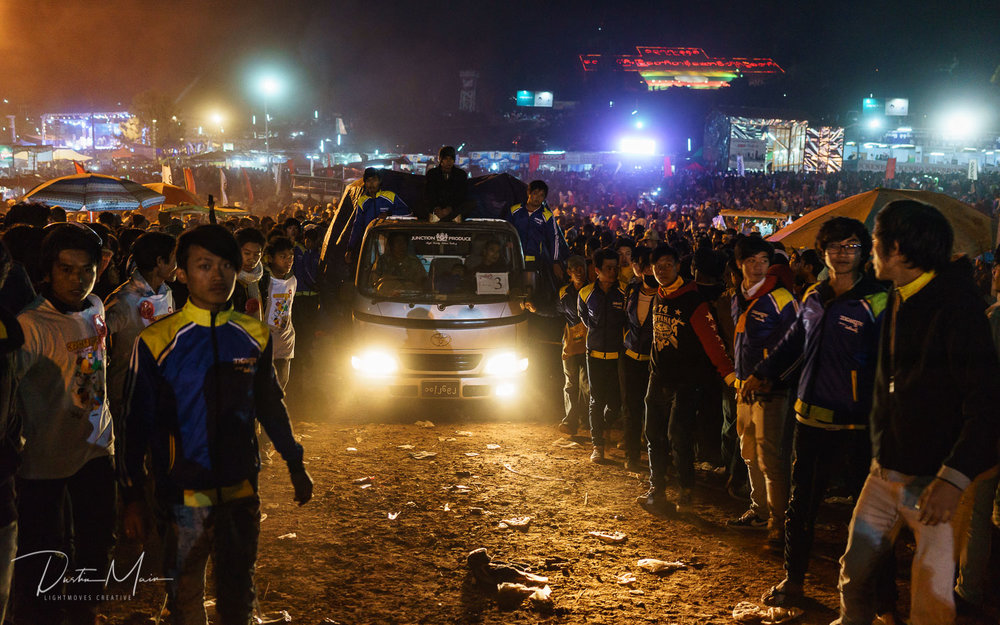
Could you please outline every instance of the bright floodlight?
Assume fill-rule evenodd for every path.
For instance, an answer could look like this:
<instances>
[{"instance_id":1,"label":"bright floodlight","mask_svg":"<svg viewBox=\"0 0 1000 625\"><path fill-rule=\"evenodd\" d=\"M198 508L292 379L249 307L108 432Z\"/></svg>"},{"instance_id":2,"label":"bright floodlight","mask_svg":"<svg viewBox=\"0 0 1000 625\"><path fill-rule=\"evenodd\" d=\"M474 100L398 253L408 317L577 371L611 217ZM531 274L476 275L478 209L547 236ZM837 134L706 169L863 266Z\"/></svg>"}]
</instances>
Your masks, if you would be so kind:
<instances>
[{"instance_id":1,"label":"bright floodlight","mask_svg":"<svg viewBox=\"0 0 1000 625\"><path fill-rule=\"evenodd\" d=\"M882 120L876 117L870 119L867 123L867 127L872 130L876 130L882 127Z\"/></svg>"},{"instance_id":2,"label":"bright floodlight","mask_svg":"<svg viewBox=\"0 0 1000 625\"><path fill-rule=\"evenodd\" d=\"M219 112L213 112L211 116L212 121L217 125L221 125L223 121L223 115Z\"/></svg>"},{"instance_id":3,"label":"bright floodlight","mask_svg":"<svg viewBox=\"0 0 1000 625\"><path fill-rule=\"evenodd\" d=\"M644 125L644 122L641 120L637 120L634 125L638 129L642 129Z\"/></svg>"},{"instance_id":4,"label":"bright floodlight","mask_svg":"<svg viewBox=\"0 0 1000 625\"><path fill-rule=\"evenodd\" d=\"M947 136L954 138L968 138L975 134L977 130L977 121L974 115L966 111L954 111L944 116L942 122L942 129Z\"/></svg>"},{"instance_id":5,"label":"bright floodlight","mask_svg":"<svg viewBox=\"0 0 1000 625\"><path fill-rule=\"evenodd\" d=\"M259 88L263 94L269 96L275 95L281 90L281 86L278 80L272 76L265 76L259 80Z\"/></svg>"},{"instance_id":6,"label":"bright floodlight","mask_svg":"<svg viewBox=\"0 0 1000 625\"><path fill-rule=\"evenodd\" d=\"M641 137L626 137L621 139L619 148L621 152L632 154L649 155L655 154L655 140Z\"/></svg>"}]
</instances>

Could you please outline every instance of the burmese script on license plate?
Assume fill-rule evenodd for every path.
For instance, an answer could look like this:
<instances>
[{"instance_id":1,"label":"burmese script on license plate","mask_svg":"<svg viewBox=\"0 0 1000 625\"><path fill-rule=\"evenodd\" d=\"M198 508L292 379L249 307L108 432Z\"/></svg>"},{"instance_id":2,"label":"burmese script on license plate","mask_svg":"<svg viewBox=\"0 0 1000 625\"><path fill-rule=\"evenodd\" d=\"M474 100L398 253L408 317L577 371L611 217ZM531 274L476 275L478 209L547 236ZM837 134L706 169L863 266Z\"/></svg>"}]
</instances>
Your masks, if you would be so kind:
<instances>
[{"instance_id":1,"label":"burmese script on license plate","mask_svg":"<svg viewBox=\"0 0 1000 625\"><path fill-rule=\"evenodd\" d=\"M456 397L459 395L460 385L458 381L424 381L421 385L421 393L423 396L438 397Z\"/></svg>"}]
</instances>

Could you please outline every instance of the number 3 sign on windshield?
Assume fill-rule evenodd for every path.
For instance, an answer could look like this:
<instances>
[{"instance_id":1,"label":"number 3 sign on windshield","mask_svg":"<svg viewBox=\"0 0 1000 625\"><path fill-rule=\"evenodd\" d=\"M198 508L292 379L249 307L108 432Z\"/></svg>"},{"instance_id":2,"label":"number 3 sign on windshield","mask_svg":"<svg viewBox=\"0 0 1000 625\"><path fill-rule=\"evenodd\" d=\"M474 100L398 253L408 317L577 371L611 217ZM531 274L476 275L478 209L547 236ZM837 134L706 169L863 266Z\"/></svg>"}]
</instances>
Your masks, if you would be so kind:
<instances>
[{"instance_id":1,"label":"number 3 sign on windshield","mask_svg":"<svg viewBox=\"0 0 1000 625\"><path fill-rule=\"evenodd\" d=\"M502 273L480 273L476 272L477 291L477 295L505 295L509 292L508 275L506 272Z\"/></svg>"}]
</instances>

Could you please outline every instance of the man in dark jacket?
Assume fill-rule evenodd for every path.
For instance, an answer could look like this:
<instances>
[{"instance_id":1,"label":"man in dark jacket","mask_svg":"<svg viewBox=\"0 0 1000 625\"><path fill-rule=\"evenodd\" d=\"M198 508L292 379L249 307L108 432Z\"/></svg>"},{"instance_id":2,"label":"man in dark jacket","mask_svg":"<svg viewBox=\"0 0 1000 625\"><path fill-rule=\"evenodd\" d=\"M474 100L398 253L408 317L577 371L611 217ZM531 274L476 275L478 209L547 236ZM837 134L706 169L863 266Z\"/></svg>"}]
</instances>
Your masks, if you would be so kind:
<instances>
[{"instance_id":1,"label":"man in dark jacket","mask_svg":"<svg viewBox=\"0 0 1000 625\"><path fill-rule=\"evenodd\" d=\"M456 149L451 146L443 146L438 153L439 166L428 169L426 173L425 200L429 211L438 221L460 221L467 209L468 181L468 174L463 170L455 166L456 158Z\"/></svg>"},{"instance_id":2,"label":"man in dark jacket","mask_svg":"<svg viewBox=\"0 0 1000 625\"><path fill-rule=\"evenodd\" d=\"M659 285L651 312L653 319L650 374L645 402L646 407L645 424L650 466L650 491L638 500L649 508L658 509L665 505L666 470L671 449L680 487L677 503L677 510L684 513L691 507L694 482L694 433L701 372L712 366L729 386L735 383L734 366L726 351L707 303L702 298L696 284L680 278L680 264L677 252L666 245L660 245L651 254L654 275Z\"/></svg>"},{"instance_id":3,"label":"man in dark jacket","mask_svg":"<svg viewBox=\"0 0 1000 625\"><path fill-rule=\"evenodd\" d=\"M876 276L894 285L882 327L870 423L874 461L851 520L847 548L840 562L841 625L870 624L875 614L872 580L878 563L891 548L902 523L912 530L917 544L912 567L910 623L916 625L955 623L954 582L955 560L953 516L962 494L973 478L996 464L1000 419L998 415L1000 369L980 296L970 275L950 263L953 235L949 222L933 207L911 200L896 200L886 205L876 217L873 240Z\"/></svg>"},{"instance_id":4,"label":"man in dark jacket","mask_svg":"<svg viewBox=\"0 0 1000 625\"><path fill-rule=\"evenodd\" d=\"M21 427L13 409L15 396L16 355L24 340L20 325L12 312L0 307L0 622L3 622L12 579L17 542L17 515L15 501L14 477L17 469L21 442ZM4 245L0 242L0 288L4 283L13 262Z\"/></svg>"}]
</instances>

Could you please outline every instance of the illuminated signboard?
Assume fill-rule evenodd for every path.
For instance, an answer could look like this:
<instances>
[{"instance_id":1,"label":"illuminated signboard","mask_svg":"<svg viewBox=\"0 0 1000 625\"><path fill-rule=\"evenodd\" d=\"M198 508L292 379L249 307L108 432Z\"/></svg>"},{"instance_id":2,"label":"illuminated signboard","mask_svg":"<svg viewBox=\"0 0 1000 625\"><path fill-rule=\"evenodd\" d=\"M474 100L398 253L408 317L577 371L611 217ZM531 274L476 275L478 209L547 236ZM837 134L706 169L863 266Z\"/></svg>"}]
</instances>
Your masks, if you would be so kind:
<instances>
[{"instance_id":1,"label":"illuminated signboard","mask_svg":"<svg viewBox=\"0 0 1000 625\"><path fill-rule=\"evenodd\" d=\"M892 98L887 101L885 107L885 114L888 116L908 116L908 99L902 98Z\"/></svg>"},{"instance_id":2,"label":"illuminated signboard","mask_svg":"<svg viewBox=\"0 0 1000 625\"><path fill-rule=\"evenodd\" d=\"M651 91L674 87L685 87L699 89L715 89L728 86L733 79L742 76L757 80L767 76L784 73L783 69L771 58L729 58L711 57L701 48L639 47L637 55L579 55L585 71L595 71L604 69L616 71L633 71L639 73Z\"/></svg>"},{"instance_id":3,"label":"illuminated signboard","mask_svg":"<svg viewBox=\"0 0 1000 625\"><path fill-rule=\"evenodd\" d=\"M882 108L882 102L880 99L872 98L864 98L862 102L862 111L865 113L873 113L880 112Z\"/></svg>"},{"instance_id":4,"label":"illuminated signboard","mask_svg":"<svg viewBox=\"0 0 1000 625\"><path fill-rule=\"evenodd\" d=\"M516 102L517 106L530 107L540 107L551 108L553 105L553 93L546 91L538 91L518 90L516 96Z\"/></svg>"}]
</instances>

